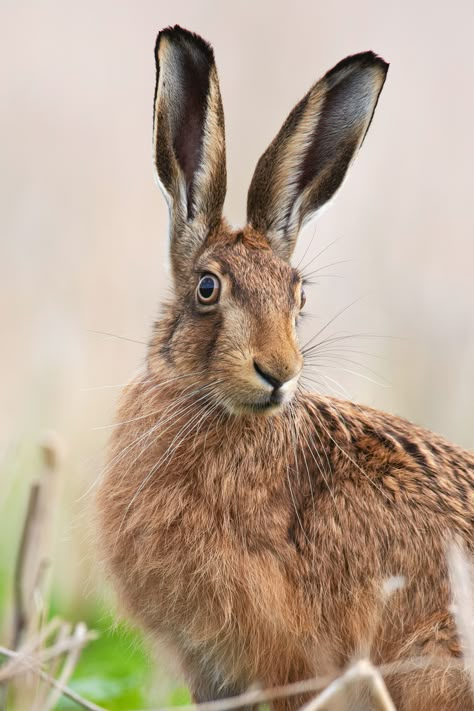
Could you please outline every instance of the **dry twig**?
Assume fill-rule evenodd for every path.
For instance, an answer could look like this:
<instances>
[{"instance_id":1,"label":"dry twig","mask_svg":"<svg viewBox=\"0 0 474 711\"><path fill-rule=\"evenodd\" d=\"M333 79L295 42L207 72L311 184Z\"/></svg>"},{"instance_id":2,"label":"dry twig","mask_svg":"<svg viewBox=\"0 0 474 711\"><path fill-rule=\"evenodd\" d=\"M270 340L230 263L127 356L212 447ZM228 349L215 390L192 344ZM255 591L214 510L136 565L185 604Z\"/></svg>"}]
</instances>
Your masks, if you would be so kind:
<instances>
[{"instance_id":1,"label":"dry twig","mask_svg":"<svg viewBox=\"0 0 474 711\"><path fill-rule=\"evenodd\" d=\"M81 707L90 711L108 711L103 707L99 706L83 698L71 689L63 685L58 681L42 670L30 664L25 657L21 657L20 653L1 647L0 648L0 654L13 659L20 659L26 670L35 674L41 678L41 679L60 691L60 693L73 701Z\"/></svg>"},{"instance_id":2,"label":"dry twig","mask_svg":"<svg viewBox=\"0 0 474 711\"><path fill-rule=\"evenodd\" d=\"M301 695L320 692L341 677L325 677L315 678L267 689L255 689L234 697L197 704L192 704L180 706L179 711L232 711L239 708L270 702L279 699L288 698ZM423 656L398 661L375 668L381 678L398 674L410 674L415 670L438 669L444 673L447 669L446 660ZM462 661L454 660L449 662L449 669L464 669ZM157 711L176 711L176 707L160 707Z\"/></svg>"},{"instance_id":3,"label":"dry twig","mask_svg":"<svg viewBox=\"0 0 474 711\"><path fill-rule=\"evenodd\" d=\"M371 707L376 711L396 711L396 710L380 673L368 660L361 660L352 666L341 676L333 682L318 696L303 707L301 711L342 711L349 708L349 699L357 700L360 704L367 696L367 692L370 692Z\"/></svg>"},{"instance_id":4,"label":"dry twig","mask_svg":"<svg viewBox=\"0 0 474 711\"><path fill-rule=\"evenodd\" d=\"M453 542L448 549L448 561L453 601L453 612L460 639L463 649L465 668L470 676L472 689L474 690L474 572L473 565L462 546Z\"/></svg>"},{"instance_id":5,"label":"dry twig","mask_svg":"<svg viewBox=\"0 0 474 711\"><path fill-rule=\"evenodd\" d=\"M62 694L61 688L66 688L76 666L83 648L87 643L91 637L84 622L77 624L73 634L72 641L76 642L75 646L71 647L62 669L61 673L58 679L59 687L55 687L51 692L44 706L44 711L52 711L58 702Z\"/></svg>"}]
</instances>

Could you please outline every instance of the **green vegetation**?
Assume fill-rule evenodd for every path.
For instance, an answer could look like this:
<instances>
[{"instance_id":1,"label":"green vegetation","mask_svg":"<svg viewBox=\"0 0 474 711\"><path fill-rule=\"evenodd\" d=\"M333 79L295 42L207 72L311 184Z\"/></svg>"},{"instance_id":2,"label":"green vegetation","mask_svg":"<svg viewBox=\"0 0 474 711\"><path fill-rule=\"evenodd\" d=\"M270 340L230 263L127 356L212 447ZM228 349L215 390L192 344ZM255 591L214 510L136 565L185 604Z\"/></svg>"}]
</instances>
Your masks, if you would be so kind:
<instances>
[{"instance_id":1,"label":"green vegetation","mask_svg":"<svg viewBox=\"0 0 474 711\"><path fill-rule=\"evenodd\" d=\"M153 660L144 648L142 640L138 633L121 627L115 627L112 618L99 616L95 619L88 620L88 626L100 633L99 639L88 644L84 650L70 682L69 687L85 698L107 708L111 711L116 711L148 708L150 704L172 706L188 703L190 699L186 689L172 686L164 678L159 685L153 683L157 673ZM77 705L64 697L57 706L58 711L77 709Z\"/></svg>"},{"instance_id":2,"label":"green vegetation","mask_svg":"<svg viewBox=\"0 0 474 711\"><path fill-rule=\"evenodd\" d=\"M103 579L92 581L95 576L91 562L95 553L93 537L84 539L74 521L73 507L65 494L58 499L54 491L54 477L59 470L52 448L45 446L42 458L37 451L24 450L17 467L8 469L4 481L4 497L0 520L0 628L0 645L11 649L12 643L15 575L20 577L24 603L28 602L27 616L34 621L33 633L22 634L20 645L35 640L50 620L58 618L70 624L70 634L79 621L85 624L88 629L97 633L97 638L87 643L73 664L73 672L66 682L67 687L83 698L111 711L142 709L181 705L191 702L187 689L171 680L156 662L140 632L120 623L113 607L104 603ZM27 677L18 677L17 689L10 683L6 711L21 711L30 705L18 702L17 695ZM46 508L39 506L31 517L28 500L31 479L39 482L39 496ZM62 695L54 709L64 711L81 708L73 701ZM33 589L39 592L47 613L38 615ZM19 568L22 537L27 539L28 554L24 556L24 566ZM31 569L41 571L44 563L48 574L35 575L36 583L29 581ZM59 622L52 636L48 637L46 645L49 649L58 639ZM5 703L0 684L0 710L4 711ZM0 669L9 660L0 654ZM58 680L61 667L55 667L54 676ZM51 691L44 686L42 699ZM61 655L62 661L68 657L67 651ZM45 648L44 640L37 651ZM53 535L42 537L48 530ZM27 527L33 518L35 525ZM50 673L48 664L42 667ZM53 586L49 593L49 580ZM66 477L62 468L59 473Z\"/></svg>"}]
</instances>

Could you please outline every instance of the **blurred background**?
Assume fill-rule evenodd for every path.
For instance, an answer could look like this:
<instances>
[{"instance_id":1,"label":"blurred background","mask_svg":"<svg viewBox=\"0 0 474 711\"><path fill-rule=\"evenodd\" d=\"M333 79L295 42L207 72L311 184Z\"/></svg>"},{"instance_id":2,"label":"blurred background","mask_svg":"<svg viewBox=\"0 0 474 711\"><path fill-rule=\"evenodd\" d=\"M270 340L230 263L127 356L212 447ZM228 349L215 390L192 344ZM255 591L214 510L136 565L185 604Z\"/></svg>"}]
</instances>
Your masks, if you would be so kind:
<instances>
[{"instance_id":1,"label":"blurred background","mask_svg":"<svg viewBox=\"0 0 474 711\"><path fill-rule=\"evenodd\" d=\"M62 462L53 527L52 606L69 619L84 618L102 630L108 645L97 656L110 658L108 688L102 675L94 688L94 662L84 666L73 683L86 685L93 697L117 709L129 691L127 704L145 704L158 697L149 660L136 633L111 631L114 615L94 547L91 486L100 472L118 391L144 360L146 338L170 279L167 267L167 208L152 176L151 141L155 35L160 28L176 22L203 35L215 48L226 118L228 169L227 217L237 225L244 221L247 189L257 160L289 112L316 79L347 54L373 49L391 63L389 73L366 143L330 210L302 232L294 262L319 270L308 293L303 342L338 314L324 334L358 334L321 370L324 389L405 416L469 448L474 448L474 225L472 167L474 152L474 60L472 54L473 3L461 0L445 5L427 0L393 3L368 0L339 2L262 0L227 3L205 0L142 0L138 3L91 0L80 2L1 0L0 187L0 317L2 326L0 384L0 613L4 631L9 623L13 564L31 480L38 467L38 444L46 431L54 430L61 440Z\"/></svg>"}]
</instances>

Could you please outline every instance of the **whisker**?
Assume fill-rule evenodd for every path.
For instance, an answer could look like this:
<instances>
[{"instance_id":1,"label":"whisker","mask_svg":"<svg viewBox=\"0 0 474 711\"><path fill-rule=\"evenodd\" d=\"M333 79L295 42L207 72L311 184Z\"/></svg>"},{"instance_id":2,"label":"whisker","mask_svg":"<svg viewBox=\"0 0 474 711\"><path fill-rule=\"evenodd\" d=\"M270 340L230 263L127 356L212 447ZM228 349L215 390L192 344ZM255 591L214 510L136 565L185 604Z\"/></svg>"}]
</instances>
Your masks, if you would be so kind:
<instances>
[{"instance_id":1,"label":"whisker","mask_svg":"<svg viewBox=\"0 0 474 711\"><path fill-rule=\"evenodd\" d=\"M328 468L328 470L332 477L334 477L334 473L333 470L328 454L325 448L320 435L318 431L314 429L313 430L314 432L318 438L321 446L321 449L324 454Z\"/></svg>"},{"instance_id":2,"label":"whisker","mask_svg":"<svg viewBox=\"0 0 474 711\"><path fill-rule=\"evenodd\" d=\"M385 382L381 382L370 377L364 374L351 369L340 366L331 365L323 364L324 369L339 370L360 378L373 384L383 388L389 388L392 386L390 384ZM316 368L316 365L309 364L307 367L310 368ZM359 364L361 367L365 367L363 364Z\"/></svg>"},{"instance_id":3,"label":"whisker","mask_svg":"<svg viewBox=\"0 0 474 711\"><path fill-rule=\"evenodd\" d=\"M331 263L326 264L308 273L302 272L303 279L305 280L314 276L318 274L322 271L331 267L352 262L353 260L346 259L342 260L338 260Z\"/></svg>"},{"instance_id":4,"label":"whisker","mask_svg":"<svg viewBox=\"0 0 474 711\"><path fill-rule=\"evenodd\" d=\"M146 432L146 437L149 437L161 427L171 421L173 423L184 414L193 408L197 404L209 396L209 392L206 392L198 398L196 400L192 399L195 395L213 388L216 383L201 386L201 387L177 401L172 401L170 405L163 411L163 415L151 429ZM143 454L156 440L152 440L149 444L146 445L130 464L127 470L128 472L136 462ZM191 398L192 401L176 412L176 408L183 402L189 401ZM172 428L172 424L160 433L161 436ZM170 412L169 416L164 418L167 412ZM133 443L137 445L137 440Z\"/></svg>"},{"instance_id":5,"label":"whisker","mask_svg":"<svg viewBox=\"0 0 474 711\"><path fill-rule=\"evenodd\" d=\"M120 335L104 331L97 330L91 329L86 329L86 332L111 337L130 342L146 346L148 345L148 343Z\"/></svg>"},{"instance_id":6,"label":"whisker","mask_svg":"<svg viewBox=\"0 0 474 711\"><path fill-rule=\"evenodd\" d=\"M304 272L304 270L308 267L317 259L331 247L339 241L342 238L338 237L331 242L319 252L303 267L302 267L300 271Z\"/></svg>"},{"instance_id":7,"label":"whisker","mask_svg":"<svg viewBox=\"0 0 474 711\"><path fill-rule=\"evenodd\" d=\"M306 349L306 345L312 342L319 334L315 334L313 338L304 345L305 350L302 351L304 356L324 344L331 344L352 339L356 340L361 339L394 339L398 340L398 337L394 336L389 336L381 334L367 333L343 333L341 334L336 334L333 336L328 337L310 347L311 348Z\"/></svg>"},{"instance_id":8,"label":"whisker","mask_svg":"<svg viewBox=\"0 0 474 711\"><path fill-rule=\"evenodd\" d=\"M114 428L125 424L129 424L136 421L150 417L161 412L161 410L148 413L126 420L92 428L92 431ZM204 370L193 374L187 374L176 376L154 384L152 388L150 388L149 393L156 391L161 386L177 380L201 374L205 372ZM129 385L141 384L141 381L132 382ZM189 388L196 384L192 383L188 388L184 388L184 392Z\"/></svg>"},{"instance_id":9,"label":"whisker","mask_svg":"<svg viewBox=\"0 0 474 711\"><path fill-rule=\"evenodd\" d=\"M316 353L305 359L305 365L309 368L313 368L319 365L331 369L337 369L344 370L369 380L371 380L369 377L362 374L339 365L333 365L333 363L349 363L365 370L379 380L384 382L370 381L383 387L388 387L389 385L388 381L376 371L368 365L342 355L332 355L328 352L320 356Z\"/></svg>"},{"instance_id":10,"label":"whisker","mask_svg":"<svg viewBox=\"0 0 474 711\"><path fill-rule=\"evenodd\" d=\"M295 497L291 483L291 480L289 468L289 462L288 460L286 470L286 478L293 507L298 524L307 542L311 545L311 542L304 528L300 515L299 515L297 503ZM292 429L293 437L291 440L293 450L294 464L297 473L298 475L298 459L296 446L297 438L296 424L292 419L293 425Z\"/></svg>"},{"instance_id":11,"label":"whisker","mask_svg":"<svg viewBox=\"0 0 474 711\"><path fill-rule=\"evenodd\" d=\"M83 495L79 499L79 501L88 496L109 469L114 466L120 463L125 455L142 441L148 437L150 437L157 428L176 418L181 416L192 407L193 403L184 407L180 411L176 412L176 408L206 388L214 385L216 383L212 383L207 386L202 386L184 396L173 401L163 412L161 418L148 429L125 447L107 463ZM167 418L163 419L169 410L171 413ZM144 454L149 445L139 454ZM147 415L150 417L162 411Z\"/></svg>"},{"instance_id":12,"label":"whisker","mask_svg":"<svg viewBox=\"0 0 474 711\"><path fill-rule=\"evenodd\" d=\"M192 428L199 421L203 413L199 411L187 421L175 436L168 447L143 480L127 506L124 512L117 534L116 542L117 541L128 513L133 504L150 479L160 467L168 461Z\"/></svg>"},{"instance_id":13,"label":"whisker","mask_svg":"<svg viewBox=\"0 0 474 711\"><path fill-rule=\"evenodd\" d=\"M364 297L359 297L353 301L334 315L324 326L303 346L302 351L303 355L305 355L305 350L310 343L311 343L329 327L332 323L349 309L357 303L361 301Z\"/></svg>"},{"instance_id":14,"label":"whisker","mask_svg":"<svg viewBox=\"0 0 474 711\"><path fill-rule=\"evenodd\" d=\"M312 236L301 258L295 268L299 271L300 266L312 244L316 234L316 228L314 228Z\"/></svg>"}]
</instances>

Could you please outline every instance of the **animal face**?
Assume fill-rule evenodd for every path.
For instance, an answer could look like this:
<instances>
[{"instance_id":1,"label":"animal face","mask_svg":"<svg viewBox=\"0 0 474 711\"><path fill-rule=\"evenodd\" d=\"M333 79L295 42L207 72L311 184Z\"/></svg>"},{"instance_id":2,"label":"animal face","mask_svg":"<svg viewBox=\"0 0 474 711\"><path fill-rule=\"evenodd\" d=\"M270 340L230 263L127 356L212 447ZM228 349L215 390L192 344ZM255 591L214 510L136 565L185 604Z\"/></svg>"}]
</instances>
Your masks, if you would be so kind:
<instances>
[{"instance_id":1,"label":"animal face","mask_svg":"<svg viewBox=\"0 0 474 711\"><path fill-rule=\"evenodd\" d=\"M189 275L189 288L182 294L178 295L172 308L174 313L172 333L166 333L168 357L189 371L202 370L206 382L213 385L213 398L225 406L232 414L274 414L290 400L296 389L303 362L297 339L296 326L304 301L301 278L297 270L276 255L263 238L257 239L249 228L243 231L221 235L198 256Z\"/></svg>"}]
</instances>

